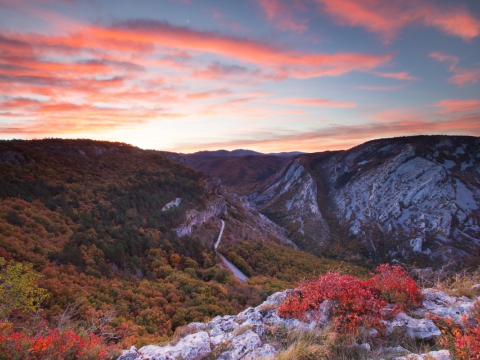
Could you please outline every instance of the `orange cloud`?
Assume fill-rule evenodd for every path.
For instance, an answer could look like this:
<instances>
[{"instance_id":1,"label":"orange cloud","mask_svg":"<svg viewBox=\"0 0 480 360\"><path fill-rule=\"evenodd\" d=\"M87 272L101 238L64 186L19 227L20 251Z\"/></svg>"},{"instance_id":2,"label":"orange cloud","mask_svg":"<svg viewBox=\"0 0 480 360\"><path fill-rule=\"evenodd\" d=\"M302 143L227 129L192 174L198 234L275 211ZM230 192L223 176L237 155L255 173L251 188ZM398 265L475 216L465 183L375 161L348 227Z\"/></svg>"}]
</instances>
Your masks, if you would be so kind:
<instances>
[{"instance_id":1,"label":"orange cloud","mask_svg":"<svg viewBox=\"0 0 480 360\"><path fill-rule=\"evenodd\" d=\"M429 56L435 59L440 62L445 62L449 63L448 70L456 74L447 79L448 82L456 85L460 87L463 87L477 83L480 79L480 67L475 69L469 69L461 68L457 66L460 61L458 57L453 56L444 54L440 52L432 52Z\"/></svg>"},{"instance_id":2,"label":"orange cloud","mask_svg":"<svg viewBox=\"0 0 480 360\"><path fill-rule=\"evenodd\" d=\"M423 22L424 26L434 27L450 35L459 37L466 41L478 36L480 32L480 21L463 6L459 4L448 6L442 6L426 0L402 0L394 1L372 0L315 0L321 7L341 25L354 26L360 26L371 32L378 34L387 43L397 36L401 29L414 22Z\"/></svg>"},{"instance_id":3,"label":"orange cloud","mask_svg":"<svg viewBox=\"0 0 480 360\"><path fill-rule=\"evenodd\" d=\"M179 144L173 151L190 152L196 151L200 148L210 150L222 148L231 150L241 148L249 148L260 152L289 151L295 150L310 152L347 149L370 140L381 138L398 136L438 134L467 135L480 135L480 114L472 114L459 117L454 116L442 121L428 121L419 115L411 114L409 119L406 113L399 112L405 119L386 121L387 114L381 115L383 122L376 121L359 125L334 125L307 132L299 132L289 129L282 129L259 131L244 135L244 139L236 139L214 142L207 142L200 144ZM394 116L393 110L389 115Z\"/></svg>"},{"instance_id":4,"label":"orange cloud","mask_svg":"<svg viewBox=\"0 0 480 360\"><path fill-rule=\"evenodd\" d=\"M2 111L0 115L3 122L19 121L16 126L4 126L0 128L1 134L15 134L23 121L29 134L72 133L87 129L99 131L119 127L137 124L168 117L182 116L186 110L190 114L231 114L232 110L249 118L264 117L273 113L252 105L259 97L252 95L231 95L224 82L219 86L216 80L231 79L239 87L265 81L278 81L289 78L302 79L323 76L338 76L353 71L370 72L392 60L394 54L345 53L329 54L295 50L261 41L209 31L199 31L162 22L145 20L119 22L109 26L76 24L71 31L66 30L61 34L47 35L5 32L0 35L0 92L6 99L0 99ZM298 105L313 106L347 107L353 104L338 102L301 102L297 99ZM203 54L216 56L218 60L203 68L195 59ZM291 110L290 114L301 114L304 110ZM221 102L206 106L205 100ZM287 111L278 111L276 115L287 114ZM57 17L48 17L53 22ZM67 23L62 17L61 24Z\"/></svg>"},{"instance_id":5,"label":"orange cloud","mask_svg":"<svg viewBox=\"0 0 480 360\"><path fill-rule=\"evenodd\" d=\"M86 29L85 33L91 36L94 41L98 42L98 46L105 44L117 50L142 48L151 49L155 46L178 49L202 53L209 53L275 70L280 75L288 77L305 78L323 76L336 76L352 71L367 71L388 63L392 58L394 54L378 55L358 53L323 54L293 51L269 44L249 39L223 35L216 32L196 31L186 27L179 27L163 22L144 20L122 22L108 28L92 28Z\"/></svg>"},{"instance_id":6,"label":"orange cloud","mask_svg":"<svg viewBox=\"0 0 480 360\"><path fill-rule=\"evenodd\" d=\"M459 112L472 111L480 111L480 100L474 99L467 100L453 99L446 99L432 105L443 109L438 112L440 114L446 114Z\"/></svg>"},{"instance_id":7,"label":"orange cloud","mask_svg":"<svg viewBox=\"0 0 480 360\"><path fill-rule=\"evenodd\" d=\"M284 105L303 106L325 107L334 108L351 108L356 107L356 104L351 102L338 101L326 99L312 98L286 98L284 99L280 99L264 100L264 102Z\"/></svg>"}]
</instances>

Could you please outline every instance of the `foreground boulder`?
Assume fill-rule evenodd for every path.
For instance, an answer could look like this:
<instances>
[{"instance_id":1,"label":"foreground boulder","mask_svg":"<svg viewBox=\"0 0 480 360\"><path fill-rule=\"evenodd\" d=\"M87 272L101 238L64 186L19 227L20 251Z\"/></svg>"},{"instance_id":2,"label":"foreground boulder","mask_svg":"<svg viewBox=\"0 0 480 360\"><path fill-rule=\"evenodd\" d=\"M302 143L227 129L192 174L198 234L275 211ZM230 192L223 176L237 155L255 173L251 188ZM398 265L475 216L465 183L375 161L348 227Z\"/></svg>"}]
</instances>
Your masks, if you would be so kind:
<instances>
[{"instance_id":1,"label":"foreground boulder","mask_svg":"<svg viewBox=\"0 0 480 360\"><path fill-rule=\"evenodd\" d=\"M186 335L175 344L171 344L163 347L151 345L146 346L138 350L134 347L122 354L117 360L199 360L204 358L226 360L274 359L278 350L278 344L269 343L267 333L273 326L281 326L288 330L308 331L325 325L328 321L327 313L320 316L315 316L316 321L305 322L295 319L286 319L278 316L276 309L284 300L289 290L271 295L263 304L253 308L249 308L236 315L218 316L208 323L192 323L183 331ZM399 313L394 319L385 322L385 332L387 336L394 332L402 332L411 338L417 340L429 341L441 335L440 331L428 317L433 315L445 318L461 319L462 316L470 317L475 301L465 297L459 298L450 296L443 292L431 289L427 289L422 292L424 297L421 307L411 314ZM408 359L429 359L448 360L453 358L447 350L433 351L426 354L413 354L399 346L390 349L397 354L394 358L399 360ZM370 351L370 344L361 344L360 347Z\"/></svg>"}]
</instances>

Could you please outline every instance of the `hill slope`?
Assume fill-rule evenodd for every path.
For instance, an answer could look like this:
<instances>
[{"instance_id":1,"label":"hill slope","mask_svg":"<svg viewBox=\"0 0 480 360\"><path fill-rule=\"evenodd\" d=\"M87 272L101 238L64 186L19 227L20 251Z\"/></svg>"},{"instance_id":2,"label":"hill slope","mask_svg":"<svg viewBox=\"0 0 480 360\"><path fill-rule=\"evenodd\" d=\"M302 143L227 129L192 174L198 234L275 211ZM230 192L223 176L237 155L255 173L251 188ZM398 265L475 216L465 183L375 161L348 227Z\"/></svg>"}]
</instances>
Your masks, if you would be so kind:
<instances>
[{"instance_id":1,"label":"hill slope","mask_svg":"<svg viewBox=\"0 0 480 360\"><path fill-rule=\"evenodd\" d=\"M178 327L192 321L203 321L214 316L239 311L250 305L257 305L274 291L283 290L302 278L326 271L339 264L294 249L281 228L259 213L242 198L225 190L220 182L170 159L172 155L139 149L125 144L85 140L65 140L47 139L30 141L0 141L0 256L8 260L33 264L34 271L44 276L39 285L48 290L49 298L44 302L45 318L53 327L68 306L78 309L73 319L80 322L114 312L113 320L107 326L121 348L164 340ZM238 267L243 268L251 278L248 284L242 285L222 266L212 247L220 227L220 216L226 224L220 251ZM273 253L285 254L280 262L272 257ZM352 267L348 271L359 271Z\"/></svg>"},{"instance_id":2,"label":"hill slope","mask_svg":"<svg viewBox=\"0 0 480 360\"><path fill-rule=\"evenodd\" d=\"M187 165L208 175L221 179L224 185L238 193L243 194L249 194L259 184L281 169L287 160L285 157L266 155L231 156L227 157L223 156L201 155L194 154L190 155L184 155Z\"/></svg>"}]
</instances>

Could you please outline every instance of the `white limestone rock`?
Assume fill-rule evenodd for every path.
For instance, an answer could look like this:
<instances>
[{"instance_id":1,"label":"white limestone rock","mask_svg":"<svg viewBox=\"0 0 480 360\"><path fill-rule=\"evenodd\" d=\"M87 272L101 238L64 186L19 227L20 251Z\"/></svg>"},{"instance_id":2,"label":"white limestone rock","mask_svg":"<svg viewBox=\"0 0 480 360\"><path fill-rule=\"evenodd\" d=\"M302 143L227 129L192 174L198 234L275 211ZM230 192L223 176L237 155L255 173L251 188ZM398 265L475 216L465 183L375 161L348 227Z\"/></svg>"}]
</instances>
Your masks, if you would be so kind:
<instances>
[{"instance_id":1,"label":"white limestone rock","mask_svg":"<svg viewBox=\"0 0 480 360\"><path fill-rule=\"evenodd\" d=\"M175 345L168 345L163 347L152 345L148 345L142 348L137 352L136 357L132 357L134 353L130 349L129 353L123 353L117 360L170 360L182 358L186 360L200 360L207 356L211 353L210 339L208 333L204 331L197 333L188 335L182 339Z\"/></svg>"},{"instance_id":2,"label":"white limestone rock","mask_svg":"<svg viewBox=\"0 0 480 360\"><path fill-rule=\"evenodd\" d=\"M400 313L396 315L394 320L386 323L387 329L387 334L391 333L396 328L400 328L404 330L412 339L422 340L427 341L435 338L441 335L441 332L430 319L415 319L409 316L404 313Z\"/></svg>"},{"instance_id":3,"label":"white limestone rock","mask_svg":"<svg viewBox=\"0 0 480 360\"><path fill-rule=\"evenodd\" d=\"M234 337L231 342L232 348L233 346L232 353L232 359L240 359L249 352L254 350L262 346L262 341L258 335L251 330L248 330L238 336Z\"/></svg>"},{"instance_id":4,"label":"white limestone rock","mask_svg":"<svg viewBox=\"0 0 480 360\"><path fill-rule=\"evenodd\" d=\"M392 359L395 360L451 360L453 359L449 351L447 350L441 350L439 351L432 351L425 354L409 354L408 356L404 357L399 357Z\"/></svg>"}]
</instances>

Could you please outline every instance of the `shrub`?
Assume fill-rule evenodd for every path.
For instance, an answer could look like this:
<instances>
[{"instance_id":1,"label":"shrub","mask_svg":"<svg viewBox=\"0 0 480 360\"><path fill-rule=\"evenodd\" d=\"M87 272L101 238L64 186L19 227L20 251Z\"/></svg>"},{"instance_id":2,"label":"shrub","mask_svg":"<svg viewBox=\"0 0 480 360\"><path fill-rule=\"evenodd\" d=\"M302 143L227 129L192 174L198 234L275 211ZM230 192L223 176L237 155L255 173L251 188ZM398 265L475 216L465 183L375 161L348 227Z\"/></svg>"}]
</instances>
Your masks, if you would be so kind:
<instances>
[{"instance_id":1,"label":"shrub","mask_svg":"<svg viewBox=\"0 0 480 360\"><path fill-rule=\"evenodd\" d=\"M57 329L48 330L43 334L39 334L34 336L21 332L14 331L7 323L0 323L0 359L7 359L11 360L22 359L58 359L67 360L82 359L86 360L101 359L110 359L112 355L108 353L112 350L105 345L104 341L101 337L94 334L88 333L81 335L72 330L62 332Z\"/></svg>"},{"instance_id":2,"label":"shrub","mask_svg":"<svg viewBox=\"0 0 480 360\"><path fill-rule=\"evenodd\" d=\"M476 301L473 313L476 325L469 321L465 315L463 318L463 324L456 324L451 318L443 319L439 317L436 317L432 319L442 332L442 336L439 341L439 345L450 350L455 359L461 360L480 359L480 315L478 311L480 310L480 303Z\"/></svg>"},{"instance_id":3,"label":"shrub","mask_svg":"<svg viewBox=\"0 0 480 360\"><path fill-rule=\"evenodd\" d=\"M318 321L323 312L317 311L315 315L311 310L326 310L331 313L333 322L337 328L349 329L353 329L362 323L376 325L381 317L380 310L388 304L378 297L366 283L353 276L343 275L330 272L325 275L320 276L316 279L305 283L288 295L284 304L280 305L279 310L279 315L285 317L294 317L304 321L308 321L313 319Z\"/></svg>"},{"instance_id":4,"label":"shrub","mask_svg":"<svg viewBox=\"0 0 480 360\"><path fill-rule=\"evenodd\" d=\"M23 264L12 261L7 264L4 258L0 257L0 319L6 320L12 312L16 311L18 315L30 312L35 312L39 307L42 301L48 297L46 290L38 287L36 284L40 276L32 270L33 264Z\"/></svg>"},{"instance_id":5,"label":"shrub","mask_svg":"<svg viewBox=\"0 0 480 360\"><path fill-rule=\"evenodd\" d=\"M382 264L375 269L376 274L371 274L372 278L367 282L374 291L379 291L383 300L394 304L399 308L403 310L414 307L419 304L421 297L421 293L417 286L415 281L399 266L391 266L387 264Z\"/></svg>"},{"instance_id":6,"label":"shrub","mask_svg":"<svg viewBox=\"0 0 480 360\"><path fill-rule=\"evenodd\" d=\"M372 274L373 278L367 281L361 281L356 277L330 272L302 284L288 295L284 303L279 306L278 312L280 316L297 318L303 321L319 320L323 313L330 315L336 329L344 331L354 331L361 324L370 327L381 328L381 321L387 317L396 314L399 310L416 305L420 299L420 293L414 281L398 266L381 265L376 270L376 274ZM385 308L388 302L397 305L386 310Z\"/></svg>"}]
</instances>

